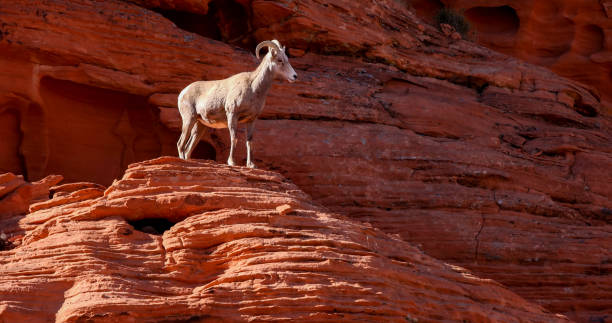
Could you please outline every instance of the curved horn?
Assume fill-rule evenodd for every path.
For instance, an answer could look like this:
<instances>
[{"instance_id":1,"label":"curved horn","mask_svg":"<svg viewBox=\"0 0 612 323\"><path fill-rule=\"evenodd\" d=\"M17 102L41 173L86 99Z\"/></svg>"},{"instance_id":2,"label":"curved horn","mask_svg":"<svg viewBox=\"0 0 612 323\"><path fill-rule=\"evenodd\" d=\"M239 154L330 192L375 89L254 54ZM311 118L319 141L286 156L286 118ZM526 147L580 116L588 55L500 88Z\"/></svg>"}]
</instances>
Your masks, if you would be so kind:
<instances>
[{"instance_id":1,"label":"curved horn","mask_svg":"<svg viewBox=\"0 0 612 323\"><path fill-rule=\"evenodd\" d=\"M260 43L259 43L256 48L256 56L259 60L259 53L261 49L262 48L266 46L271 47L277 50L277 51L281 51L280 49L274 42L270 41L264 41Z\"/></svg>"}]
</instances>

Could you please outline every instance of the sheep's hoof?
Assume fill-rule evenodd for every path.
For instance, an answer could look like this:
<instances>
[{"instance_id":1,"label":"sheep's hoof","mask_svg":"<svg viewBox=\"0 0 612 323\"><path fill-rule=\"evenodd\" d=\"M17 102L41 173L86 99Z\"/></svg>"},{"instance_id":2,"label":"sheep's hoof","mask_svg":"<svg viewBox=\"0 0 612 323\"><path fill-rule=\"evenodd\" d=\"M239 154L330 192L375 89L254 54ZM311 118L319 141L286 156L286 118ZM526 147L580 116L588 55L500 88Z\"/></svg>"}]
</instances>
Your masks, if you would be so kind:
<instances>
[{"instance_id":1,"label":"sheep's hoof","mask_svg":"<svg viewBox=\"0 0 612 323\"><path fill-rule=\"evenodd\" d=\"M247 163L247 167L249 168L256 169L257 167L254 163L250 162L252 163Z\"/></svg>"},{"instance_id":2,"label":"sheep's hoof","mask_svg":"<svg viewBox=\"0 0 612 323\"><path fill-rule=\"evenodd\" d=\"M233 160L232 159L228 159L227 164L230 166L235 166L235 164Z\"/></svg>"}]
</instances>

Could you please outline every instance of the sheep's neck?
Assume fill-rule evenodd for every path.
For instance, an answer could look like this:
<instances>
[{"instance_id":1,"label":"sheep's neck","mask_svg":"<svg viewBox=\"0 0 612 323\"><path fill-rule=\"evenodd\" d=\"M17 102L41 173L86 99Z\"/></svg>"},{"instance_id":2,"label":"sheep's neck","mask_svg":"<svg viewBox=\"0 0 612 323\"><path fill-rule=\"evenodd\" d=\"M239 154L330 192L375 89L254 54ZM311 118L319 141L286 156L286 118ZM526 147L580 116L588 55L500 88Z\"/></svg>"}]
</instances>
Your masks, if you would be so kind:
<instances>
[{"instance_id":1,"label":"sheep's neck","mask_svg":"<svg viewBox=\"0 0 612 323\"><path fill-rule=\"evenodd\" d=\"M258 67L253 73L252 87L254 92L256 96L261 97L265 97L271 85L274 78L273 73L269 65L270 61L268 55L262 61Z\"/></svg>"}]
</instances>

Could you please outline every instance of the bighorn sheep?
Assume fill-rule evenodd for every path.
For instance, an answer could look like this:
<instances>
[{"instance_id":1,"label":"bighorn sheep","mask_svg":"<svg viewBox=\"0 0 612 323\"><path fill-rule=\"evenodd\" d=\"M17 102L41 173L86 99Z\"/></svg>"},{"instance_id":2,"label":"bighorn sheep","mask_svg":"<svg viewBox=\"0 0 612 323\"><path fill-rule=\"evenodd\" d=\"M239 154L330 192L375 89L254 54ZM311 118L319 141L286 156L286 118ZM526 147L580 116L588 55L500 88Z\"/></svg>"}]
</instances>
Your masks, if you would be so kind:
<instances>
[{"instance_id":1,"label":"bighorn sheep","mask_svg":"<svg viewBox=\"0 0 612 323\"><path fill-rule=\"evenodd\" d=\"M182 118L182 132L177 144L179 158L188 159L204 133L205 126L216 128L228 128L231 140L230 152L227 162L230 167L234 165L233 153L237 142L236 131L238 123L246 123L247 132L246 136L247 158L247 167L254 168L252 152L252 139L254 127L254 122L262 111L267 93L275 77L284 77L292 84L297 78L297 74L291 66L285 53L285 48L276 40L259 42L255 50L258 60L260 50L264 47L268 47L268 51L257 68L251 72L243 72L222 80L208 81L199 81L192 83L182 90L178 98L178 108Z\"/></svg>"}]
</instances>

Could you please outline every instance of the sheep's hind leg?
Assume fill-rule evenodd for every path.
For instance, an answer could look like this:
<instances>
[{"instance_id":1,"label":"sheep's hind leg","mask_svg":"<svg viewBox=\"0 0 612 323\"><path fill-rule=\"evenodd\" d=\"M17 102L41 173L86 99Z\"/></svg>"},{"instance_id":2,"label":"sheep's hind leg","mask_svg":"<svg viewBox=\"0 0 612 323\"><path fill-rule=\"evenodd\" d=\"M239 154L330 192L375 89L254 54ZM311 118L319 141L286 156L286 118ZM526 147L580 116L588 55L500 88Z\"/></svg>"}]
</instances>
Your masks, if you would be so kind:
<instances>
[{"instance_id":1,"label":"sheep's hind leg","mask_svg":"<svg viewBox=\"0 0 612 323\"><path fill-rule=\"evenodd\" d=\"M254 122L251 122L246 125L247 132L246 133L246 137L247 157L247 167L252 168L256 168L256 166L252 161L252 140L254 128Z\"/></svg>"},{"instance_id":2,"label":"sheep's hind leg","mask_svg":"<svg viewBox=\"0 0 612 323\"><path fill-rule=\"evenodd\" d=\"M206 127L201 123L197 121L195 125L192 129L188 144L187 143L186 158L184 159L188 159L190 158L193 151L199 142L203 135Z\"/></svg>"},{"instance_id":3,"label":"sheep's hind leg","mask_svg":"<svg viewBox=\"0 0 612 323\"><path fill-rule=\"evenodd\" d=\"M227 161L228 165L233 166L235 165L233 157L233 153L236 145L237 143L236 131L238 120L237 121L237 116L233 113L227 113L227 119L228 131L229 129L231 143L229 156Z\"/></svg>"},{"instance_id":4,"label":"sheep's hind leg","mask_svg":"<svg viewBox=\"0 0 612 323\"><path fill-rule=\"evenodd\" d=\"M187 118L182 120L182 128L180 137L177 143L177 148L179 157L183 159L187 159L186 154L186 148L188 141L188 136L190 133L194 125L197 121L193 118Z\"/></svg>"}]
</instances>

